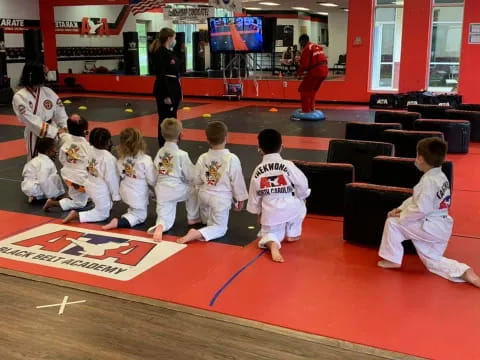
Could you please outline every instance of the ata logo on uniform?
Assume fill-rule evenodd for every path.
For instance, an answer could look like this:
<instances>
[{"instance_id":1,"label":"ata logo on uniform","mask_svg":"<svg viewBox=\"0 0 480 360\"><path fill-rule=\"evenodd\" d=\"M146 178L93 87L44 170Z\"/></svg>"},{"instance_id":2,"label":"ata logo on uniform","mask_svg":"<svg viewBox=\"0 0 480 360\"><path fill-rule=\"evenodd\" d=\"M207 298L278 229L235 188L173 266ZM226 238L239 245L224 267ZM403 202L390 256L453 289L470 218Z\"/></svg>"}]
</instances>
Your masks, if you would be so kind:
<instances>
[{"instance_id":1,"label":"ata logo on uniform","mask_svg":"<svg viewBox=\"0 0 480 360\"><path fill-rule=\"evenodd\" d=\"M145 238L59 225L53 224L46 224L0 241L0 257L18 261L42 265L67 270L76 271L122 281L127 281L148 270L186 247L185 245L164 241L160 243L155 243Z\"/></svg>"}]
</instances>

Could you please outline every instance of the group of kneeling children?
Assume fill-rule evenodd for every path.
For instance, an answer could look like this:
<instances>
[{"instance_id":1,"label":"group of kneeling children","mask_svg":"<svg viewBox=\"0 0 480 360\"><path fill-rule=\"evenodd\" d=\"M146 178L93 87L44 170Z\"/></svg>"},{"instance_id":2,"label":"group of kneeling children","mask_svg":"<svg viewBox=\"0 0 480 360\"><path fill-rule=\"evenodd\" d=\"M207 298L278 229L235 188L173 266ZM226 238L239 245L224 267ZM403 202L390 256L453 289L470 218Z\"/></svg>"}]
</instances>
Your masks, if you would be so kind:
<instances>
[{"instance_id":1,"label":"group of kneeling children","mask_svg":"<svg viewBox=\"0 0 480 360\"><path fill-rule=\"evenodd\" d=\"M137 128L127 128L121 132L119 145L115 147L118 159L111 153L112 141L110 132L103 128L92 129L87 142L88 121L76 114L68 118L68 131L59 135L58 141L48 138L39 139L36 148L38 155L26 164L23 171L22 190L30 201L46 199L44 210L59 206L64 211L71 210L63 221L101 222L109 219L113 203L120 200L128 205L128 211L119 218L112 218L102 229L131 228L146 221L149 198L149 185L155 189L157 219L155 225L147 230L155 241L161 241L163 232L169 231L175 222L177 202L186 202L188 225L205 224L200 229L191 228L186 235L178 239L177 243L187 243L194 240L209 241L223 236L227 233L229 213L233 203L234 210L241 211L248 198L247 211L257 215L261 225L259 247L268 249L274 262L284 262L280 250L283 241L299 241L306 212L305 200L310 194L307 177L293 163L281 157L282 135L274 129L263 129L258 135L259 152L263 159L253 172L248 193L239 158L225 148L227 140L227 126L221 121L209 122L205 131L210 150L199 157L194 166L188 154L177 146L182 134L182 123L174 118L164 119L161 125L162 134L166 141L153 160L146 152L146 143ZM412 240L422 261L431 272L453 281L466 281L480 288L480 279L470 267L443 256L452 232L453 220L448 214L450 203L450 185L441 168L446 156L447 144L442 140L437 138L423 139L417 146L416 165L424 174L408 200L388 214L379 254L384 259L377 263L382 268L400 268L403 256L402 242L407 239ZM62 167L59 176L54 162L57 152ZM86 206L90 197L95 206L90 210L76 211ZM63 182L68 186L68 196L65 195Z\"/></svg>"}]
</instances>

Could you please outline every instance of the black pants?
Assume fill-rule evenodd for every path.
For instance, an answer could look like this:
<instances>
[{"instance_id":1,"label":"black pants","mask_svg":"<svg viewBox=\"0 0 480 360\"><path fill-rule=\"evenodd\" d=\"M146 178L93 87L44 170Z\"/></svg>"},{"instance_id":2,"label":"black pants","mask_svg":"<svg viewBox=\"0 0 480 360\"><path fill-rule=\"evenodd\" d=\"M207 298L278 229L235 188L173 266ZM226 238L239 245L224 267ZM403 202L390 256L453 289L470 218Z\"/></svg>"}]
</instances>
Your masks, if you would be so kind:
<instances>
[{"instance_id":1,"label":"black pants","mask_svg":"<svg viewBox=\"0 0 480 360\"><path fill-rule=\"evenodd\" d=\"M155 94L157 105L157 109L159 118L158 125L158 142L160 147L163 147L165 141L162 135L161 129L161 125L164 119L169 118L177 118L177 112L181 99L182 95L180 85L177 79L172 79L175 81L169 81L169 88L171 96L172 104L164 104L164 95L160 94Z\"/></svg>"}]
</instances>

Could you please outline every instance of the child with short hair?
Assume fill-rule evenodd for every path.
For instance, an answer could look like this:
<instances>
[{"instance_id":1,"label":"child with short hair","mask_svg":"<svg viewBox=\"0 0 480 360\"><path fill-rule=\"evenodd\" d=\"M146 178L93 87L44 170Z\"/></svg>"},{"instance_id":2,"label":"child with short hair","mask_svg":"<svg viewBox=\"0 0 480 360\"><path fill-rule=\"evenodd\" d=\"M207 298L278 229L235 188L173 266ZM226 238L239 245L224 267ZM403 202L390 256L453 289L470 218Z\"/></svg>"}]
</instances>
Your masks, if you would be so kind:
<instances>
[{"instance_id":1,"label":"child with short hair","mask_svg":"<svg viewBox=\"0 0 480 360\"><path fill-rule=\"evenodd\" d=\"M111 154L112 142L110 132L104 128L94 128L90 134L89 141L92 146L88 163L88 176L85 185L86 193L93 201L95 207L91 210L79 212L72 210L63 221L64 224L77 219L81 222L98 222L106 220L109 216L114 202L120 200L119 189L119 184L120 180L116 163L116 158Z\"/></svg>"},{"instance_id":2,"label":"child with short hair","mask_svg":"<svg viewBox=\"0 0 480 360\"><path fill-rule=\"evenodd\" d=\"M240 161L238 157L225 148L228 130L226 125L220 121L213 121L208 124L206 130L206 136L211 149L208 152L201 155L198 160L195 169L195 183L199 185L199 197L200 215L202 222L208 225L198 230L192 229L183 237L177 240L178 243L186 243L193 240L209 241L223 236L227 233L229 214L232 202L232 198L235 199L235 210L239 211L243 209L244 202L248 197L245 181L243 175Z\"/></svg>"},{"instance_id":3,"label":"child with short hair","mask_svg":"<svg viewBox=\"0 0 480 360\"><path fill-rule=\"evenodd\" d=\"M192 225L200 222L199 216L198 195L193 184L194 180L195 168L189 157L188 153L178 148L178 143L183 128L181 122L174 118L167 118L162 121L161 127L162 135L166 142L163 147L159 149L154 161L154 165L157 173L157 181L155 187L155 191L157 204L156 208L157 216L156 225L148 229L148 233L153 235L154 240L161 241L164 232L168 231L174 224L176 213L176 207L178 202L186 201L186 205L188 224Z\"/></svg>"},{"instance_id":4,"label":"child with short hair","mask_svg":"<svg viewBox=\"0 0 480 360\"><path fill-rule=\"evenodd\" d=\"M120 186L120 197L129 207L126 214L124 214L119 218L114 218L106 225L102 227L105 230L117 228L130 228L142 223L147 219L147 209L149 201L149 190L148 186L154 186L156 181L156 176L154 166L151 157L145 154L146 150L146 144L139 130L135 128L127 128L120 133L120 143L117 149L118 153L117 167L119 171L121 179Z\"/></svg>"},{"instance_id":5,"label":"child with short hair","mask_svg":"<svg viewBox=\"0 0 480 360\"><path fill-rule=\"evenodd\" d=\"M266 248L270 250L273 262L285 262L280 252L281 244L284 239L291 242L299 240L302 232L302 224L306 214L305 199L311 194L308 185L308 180L301 170L297 168L293 162L283 159L280 154L282 147L282 138L280 133L273 129L265 129L258 134L259 152L263 157L262 161L254 170L251 178L247 208L250 213L256 214L260 217L261 231L261 238L258 244L259 248Z\"/></svg>"},{"instance_id":6,"label":"child with short hair","mask_svg":"<svg viewBox=\"0 0 480 360\"><path fill-rule=\"evenodd\" d=\"M84 208L89 200L85 190L85 182L88 175L87 170L89 155L92 148L86 139L88 132L88 121L77 114L73 114L67 121L68 133L61 133L59 136L60 141L59 160L62 165L60 173L64 181L68 187L68 196L58 201L51 199L47 200L43 208L47 212L51 207L60 206L63 211Z\"/></svg>"},{"instance_id":7,"label":"child with short hair","mask_svg":"<svg viewBox=\"0 0 480 360\"><path fill-rule=\"evenodd\" d=\"M57 154L55 140L51 138L39 138L36 143L37 156L28 162L24 167L22 174L24 179L21 184L21 189L28 198L29 203L35 200L52 199L57 198L65 193L64 187L54 162Z\"/></svg>"},{"instance_id":8,"label":"child with short hair","mask_svg":"<svg viewBox=\"0 0 480 360\"><path fill-rule=\"evenodd\" d=\"M385 268L400 268L403 256L402 242L408 239L412 241L421 260L430 272L454 282L468 282L480 288L480 278L469 266L447 258L443 256L448 244L449 239L452 233L453 220L448 213L451 198L449 181L442 171L441 167L445 159L447 151L447 145L444 140L437 138L427 138L420 141L417 145L417 155L415 163L416 167L424 173L418 184L414 187L412 196L403 202L400 207L389 212L385 225L379 254L384 260L378 261L378 266Z\"/></svg>"}]
</instances>

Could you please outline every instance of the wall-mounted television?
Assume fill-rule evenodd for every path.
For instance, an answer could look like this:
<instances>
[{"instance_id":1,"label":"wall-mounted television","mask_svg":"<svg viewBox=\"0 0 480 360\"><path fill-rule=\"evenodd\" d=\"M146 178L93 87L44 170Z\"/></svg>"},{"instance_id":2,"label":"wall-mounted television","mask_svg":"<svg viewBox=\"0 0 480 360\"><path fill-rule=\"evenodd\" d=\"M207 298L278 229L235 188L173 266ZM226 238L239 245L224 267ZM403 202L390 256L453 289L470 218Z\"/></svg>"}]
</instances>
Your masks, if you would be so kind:
<instances>
[{"instance_id":1,"label":"wall-mounted television","mask_svg":"<svg viewBox=\"0 0 480 360\"><path fill-rule=\"evenodd\" d=\"M245 17L217 17L208 19L208 23L210 44L211 51L215 53L248 52L264 52L264 40L263 17L247 16Z\"/></svg>"}]
</instances>

